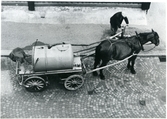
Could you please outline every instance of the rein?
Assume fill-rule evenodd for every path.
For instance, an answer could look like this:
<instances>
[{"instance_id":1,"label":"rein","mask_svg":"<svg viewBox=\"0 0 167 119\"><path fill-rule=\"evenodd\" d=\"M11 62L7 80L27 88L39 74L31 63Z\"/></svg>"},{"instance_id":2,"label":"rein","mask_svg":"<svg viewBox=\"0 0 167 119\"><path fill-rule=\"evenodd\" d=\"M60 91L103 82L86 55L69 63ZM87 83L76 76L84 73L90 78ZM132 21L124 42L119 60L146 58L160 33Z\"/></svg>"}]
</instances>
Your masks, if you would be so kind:
<instances>
[{"instance_id":1,"label":"rein","mask_svg":"<svg viewBox=\"0 0 167 119\"><path fill-rule=\"evenodd\" d=\"M146 43L148 44L143 44L145 45L149 45L154 43Z\"/></svg>"},{"instance_id":2,"label":"rein","mask_svg":"<svg viewBox=\"0 0 167 119\"><path fill-rule=\"evenodd\" d=\"M143 52L147 52L152 50L157 46L153 46L155 47L148 49L150 50L143 50ZM144 45L149 45L153 43L148 43L150 44L146 44Z\"/></svg>"},{"instance_id":3,"label":"rein","mask_svg":"<svg viewBox=\"0 0 167 119\"><path fill-rule=\"evenodd\" d=\"M148 52L154 49L156 46L153 46L155 47L148 49L150 50L144 50L144 47L141 45L142 46L143 48L143 52ZM147 44L143 44L146 45L150 45L154 43L145 43ZM140 42L140 44L141 44L141 40L140 37L138 37Z\"/></svg>"}]
</instances>

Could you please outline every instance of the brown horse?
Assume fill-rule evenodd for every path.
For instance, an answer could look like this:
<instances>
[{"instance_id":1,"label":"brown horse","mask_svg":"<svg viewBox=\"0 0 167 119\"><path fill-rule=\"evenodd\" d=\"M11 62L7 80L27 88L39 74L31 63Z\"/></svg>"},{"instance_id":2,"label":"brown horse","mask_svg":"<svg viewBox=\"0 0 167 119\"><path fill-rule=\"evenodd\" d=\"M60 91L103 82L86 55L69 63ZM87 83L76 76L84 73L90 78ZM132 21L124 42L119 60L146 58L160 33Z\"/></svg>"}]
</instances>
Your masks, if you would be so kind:
<instances>
[{"instance_id":1,"label":"brown horse","mask_svg":"<svg viewBox=\"0 0 167 119\"><path fill-rule=\"evenodd\" d=\"M122 60L130 56L134 53L137 54L142 50L144 50L143 47L144 44L150 41L152 43L156 45L154 46L158 46L159 44L159 37L158 33L153 30L151 31L153 32L141 33L137 34L137 32L136 31L136 35L130 37L117 40L118 41L106 40L102 41L96 48L95 54L95 58L94 69L96 69L97 65L99 65L102 60L102 62L100 66L101 67L105 66L111 59L120 60ZM137 72L134 69L135 60L137 56L138 55L135 55L128 59L128 61L127 68L130 69L131 73L134 74ZM101 79L105 79L105 75L104 77L102 70L104 69L101 69L100 72L100 77ZM93 75L96 76L98 75L97 72L93 72Z\"/></svg>"}]
</instances>

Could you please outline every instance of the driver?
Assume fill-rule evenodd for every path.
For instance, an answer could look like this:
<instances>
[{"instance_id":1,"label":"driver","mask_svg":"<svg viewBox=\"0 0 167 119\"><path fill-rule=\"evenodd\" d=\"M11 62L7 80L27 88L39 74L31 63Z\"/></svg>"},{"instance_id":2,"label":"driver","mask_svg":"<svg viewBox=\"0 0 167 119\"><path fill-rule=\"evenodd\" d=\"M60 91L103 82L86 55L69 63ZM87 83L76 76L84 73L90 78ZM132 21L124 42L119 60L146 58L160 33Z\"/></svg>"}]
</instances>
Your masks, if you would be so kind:
<instances>
[{"instance_id":1,"label":"driver","mask_svg":"<svg viewBox=\"0 0 167 119\"><path fill-rule=\"evenodd\" d=\"M123 21L124 20L128 26L129 22L127 17L122 15L122 12L118 12L116 13L110 18L110 22L111 30L112 31L111 36L116 34L116 33L119 27L120 29L121 27L121 25Z\"/></svg>"}]
</instances>

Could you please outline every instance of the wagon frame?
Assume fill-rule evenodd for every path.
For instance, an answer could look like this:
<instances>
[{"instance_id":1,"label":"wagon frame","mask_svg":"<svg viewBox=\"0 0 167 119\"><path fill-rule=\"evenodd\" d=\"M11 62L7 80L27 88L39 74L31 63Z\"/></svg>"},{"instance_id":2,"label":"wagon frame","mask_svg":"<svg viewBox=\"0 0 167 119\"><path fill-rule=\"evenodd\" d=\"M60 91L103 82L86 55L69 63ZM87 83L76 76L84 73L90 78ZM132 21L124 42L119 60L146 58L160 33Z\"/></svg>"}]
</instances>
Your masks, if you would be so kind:
<instances>
[{"instance_id":1,"label":"wagon frame","mask_svg":"<svg viewBox=\"0 0 167 119\"><path fill-rule=\"evenodd\" d=\"M50 84L49 81L49 77L52 75L58 75L60 77L61 81L64 81L64 87L68 90L76 90L80 88L84 83L84 72L82 68L83 66L82 62L80 61L81 65L75 67L75 66L71 69L54 70L50 71L46 71L34 72L33 70L29 71L31 70L23 69L25 68L21 66L23 65L18 62L16 62L16 73L18 80L19 84L23 86L29 91L38 92L38 91L42 91ZM79 57L78 56L73 58L76 59L78 63L78 59L80 59L80 57Z\"/></svg>"}]
</instances>

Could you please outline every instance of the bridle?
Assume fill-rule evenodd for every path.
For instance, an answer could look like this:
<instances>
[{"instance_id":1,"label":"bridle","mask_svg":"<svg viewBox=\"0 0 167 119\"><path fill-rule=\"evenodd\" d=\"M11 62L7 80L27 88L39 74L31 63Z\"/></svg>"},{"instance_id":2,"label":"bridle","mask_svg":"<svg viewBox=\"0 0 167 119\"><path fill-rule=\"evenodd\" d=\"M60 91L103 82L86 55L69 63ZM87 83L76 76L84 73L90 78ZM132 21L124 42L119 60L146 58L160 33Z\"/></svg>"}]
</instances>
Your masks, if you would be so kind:
<instances>
[{"instance_id":1,"label":"bridle","mask_svg":"<svg viewBox=\"0 0 167 119\"><path fill-rule=\"evenodd\" d=\"M152 43L147 43L143 45L150 45L154 44L155 46L147 50L146 51L141 43L141 38L137 36L137 37L139 40L140 44L142 48L143 53L144 52L147 52L152 50L157 46L155 44L151 42ZM137 32L136 31L136 33L137 33Z\"/></svg>"}]
</instances>

